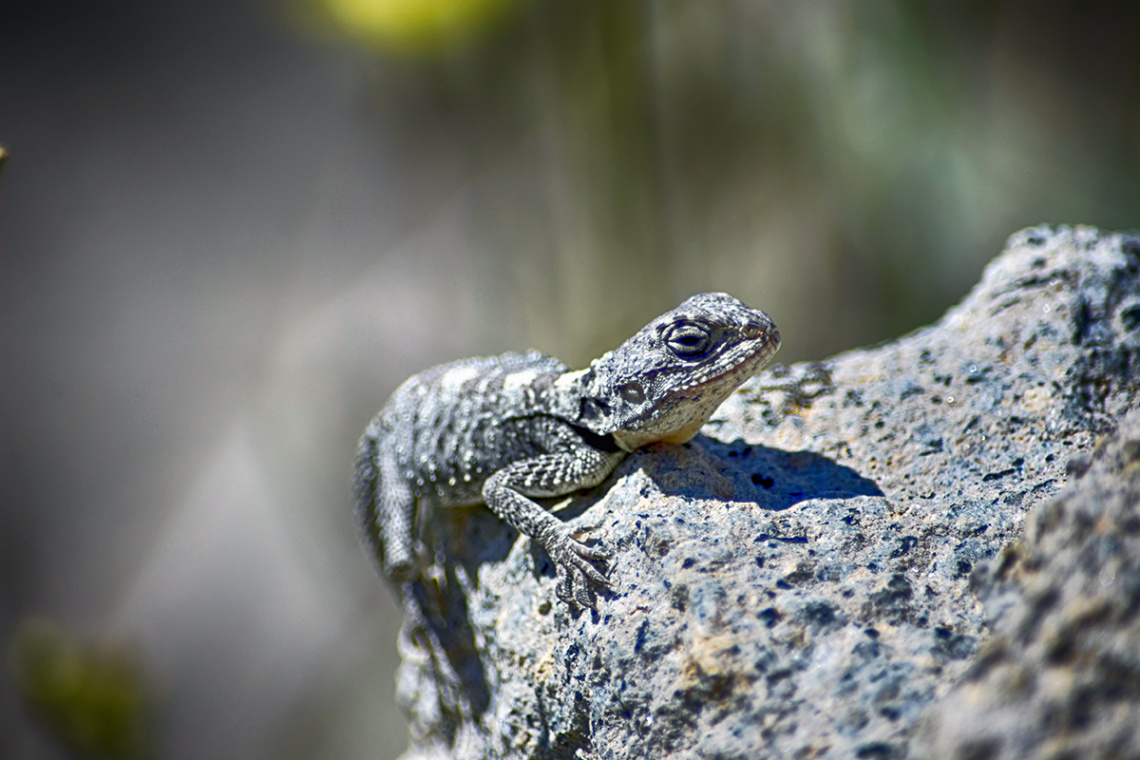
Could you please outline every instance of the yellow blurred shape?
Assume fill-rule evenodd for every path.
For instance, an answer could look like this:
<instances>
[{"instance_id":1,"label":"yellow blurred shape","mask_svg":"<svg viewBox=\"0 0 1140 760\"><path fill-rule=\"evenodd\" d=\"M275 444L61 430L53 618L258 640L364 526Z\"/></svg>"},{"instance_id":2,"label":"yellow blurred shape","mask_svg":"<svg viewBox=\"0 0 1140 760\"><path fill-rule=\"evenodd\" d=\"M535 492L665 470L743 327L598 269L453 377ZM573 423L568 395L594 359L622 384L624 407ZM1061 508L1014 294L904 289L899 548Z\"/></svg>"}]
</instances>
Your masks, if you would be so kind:
<instances>
[{"instance_id":1,"label":"yellow blurred shape","mask_svg":"<svg viewBox=\"0 0 1140 760\"><path fill-rule=\"evenodd\" d=\"M516 4L516 0L320 0L337 24L353 36L372 42L397 53L424 56L442 53L465 42L503 17L508 9Z\"/></svg>"},{"instance_id":2,"label":"yellow blurred shape","mask_svg":"<svg viewBox=\"0 0 1140 760\"><path fill-rule=\"evenodd\" d=\"M153 756L149 716L150 708L140 669L132 653L122 646L80 644L54 621L36 616L24 619L17 628L9 645L8 660L10 675L26 705L44 728L76 757L103 760L145 760Z\"/></svg>"}]
</instances>

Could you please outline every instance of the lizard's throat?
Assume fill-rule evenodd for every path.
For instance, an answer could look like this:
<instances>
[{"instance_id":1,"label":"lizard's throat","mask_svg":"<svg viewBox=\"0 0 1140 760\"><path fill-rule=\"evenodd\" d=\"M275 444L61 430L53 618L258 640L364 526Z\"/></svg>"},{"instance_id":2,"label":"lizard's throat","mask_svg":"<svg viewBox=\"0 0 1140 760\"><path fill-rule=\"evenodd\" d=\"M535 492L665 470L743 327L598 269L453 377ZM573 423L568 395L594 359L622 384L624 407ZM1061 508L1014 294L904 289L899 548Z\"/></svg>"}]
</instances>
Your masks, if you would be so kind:
<instances>
[{"instance_id":1,"label":"lizard's throat","mask_svg":"<svg viewBox=\"0 0 1140 760\"><path fill-rule=\"evenodd\" d=\"M695 436L724 400L743 383L758 372L775 355L778 345L770 341L724 372L685 389L676 396L624 423L613 435L615 442L623 449L631 451L656 441L678 444L687 442Z\"/></svg>"}]
</instances>

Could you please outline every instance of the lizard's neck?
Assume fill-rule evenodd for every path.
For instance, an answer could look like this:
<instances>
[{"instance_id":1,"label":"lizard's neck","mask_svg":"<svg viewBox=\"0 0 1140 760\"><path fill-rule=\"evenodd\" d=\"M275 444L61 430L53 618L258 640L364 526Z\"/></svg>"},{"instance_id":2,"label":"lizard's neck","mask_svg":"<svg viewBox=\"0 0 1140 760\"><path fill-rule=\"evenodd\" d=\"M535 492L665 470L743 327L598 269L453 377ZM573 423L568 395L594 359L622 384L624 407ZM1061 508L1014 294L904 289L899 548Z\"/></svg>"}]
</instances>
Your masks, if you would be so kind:
<instances>
[{"instance_id":1,"label":"lizard's neck","mask_svg":"<svg viewBox=\"0 0 1140 760\"><path fill-rule=\"evenodd\" d=\"M590 370L578 370L564 373L555 380L551 387L548 402L548 407L555 415L575 424L581 424L580 418L585 387L584 377Z\"/></svg>"}]
</instances>

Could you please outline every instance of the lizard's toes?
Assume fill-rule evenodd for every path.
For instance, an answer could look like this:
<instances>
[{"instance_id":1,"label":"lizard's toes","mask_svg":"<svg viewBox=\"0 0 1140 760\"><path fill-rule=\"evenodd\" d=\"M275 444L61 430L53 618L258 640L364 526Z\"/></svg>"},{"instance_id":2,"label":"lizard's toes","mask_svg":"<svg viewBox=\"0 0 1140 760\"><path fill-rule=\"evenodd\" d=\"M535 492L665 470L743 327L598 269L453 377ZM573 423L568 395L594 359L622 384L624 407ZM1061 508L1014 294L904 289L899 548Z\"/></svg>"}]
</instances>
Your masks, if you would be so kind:
<instances>
[{"instance_id":1,"label":"lizard's toes","mask_svg":"<svg viewBox=\"0 0 1140 760\"><path fill-rule=\"evenodd\" d=\"M583 582L588 580L600 585L605 586L609 585L607 576L583 558L575 558L573 571L574 569L583 576Z\"/></svg>"},{"instance_id":2,"label":"lizard's toes","mask_svg":"<svg viewBox=\"0 0 1140 760\"><path fill-rule=\"evenodd\" d=\"M596 606L593 597L585 583L583 583L576 586L575 600L581 607L596 610Z\"/></svg>"},{"instance_id":3,"label":"lizard's toes","mask_svg":"<svg viewBox=\"0 0 1140 760\"><path fill-rule=\"evenodd\" d=\"M581 556L593 560L603 560L608 559L613 556L613 552L600 545L589 546L576 542L574 547L576 552Z\"/></svg>"},{"instance_id":4,"label":"lizard's toes","mask_svg":"<svg viewBox=\"0 0 1140 760\"><path fill-rule=\"evenodd\" d=\"M556 594L564 602L571 604L575 602L575 597L572 580L572 574L563 567L559 565L557 573Z\"/></svg>"}]
</instances>

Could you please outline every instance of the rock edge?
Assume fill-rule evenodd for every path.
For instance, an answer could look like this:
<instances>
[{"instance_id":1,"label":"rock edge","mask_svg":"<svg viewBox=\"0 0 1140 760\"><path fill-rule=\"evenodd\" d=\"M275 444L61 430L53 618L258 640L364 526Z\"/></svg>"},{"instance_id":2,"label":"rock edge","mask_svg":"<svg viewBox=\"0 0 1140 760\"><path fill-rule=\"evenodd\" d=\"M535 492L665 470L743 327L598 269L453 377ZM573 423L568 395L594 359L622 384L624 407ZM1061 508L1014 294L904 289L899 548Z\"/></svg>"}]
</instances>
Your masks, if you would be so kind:
<instances>
[{"instance_id":1,"label":"rock edge","mask_svg":"<svg viewBox=\"0 0 1140 760\"><path fill-rule=\"evenodd\" d=\"M615 592L600 599L597 613L570 610L555 598L549 559L482 509L450 510L435 517L433 538L445 553L432 582L416 586L429 618L424 628L402 634L398 693L413 736L405 760L428 758L900 758L918 754L911 740L921 728L924 749L939 757L1006 757L969 753L979 748L1016 754L1046 734L969 747L947 744L957 725L947 716L986 693L996 699L1013 665L985 666L1020 623L1017 611L1032 595L1024 570L1009 576L1009 551L1030 551L1016 566L1050 568L1052 553L1018 541L1027 512L1047 509L1071 473L1084 470L1095 441L1118 423L1140 390L1140 239L1086 228L1036 228L1016 233L968 297L936 324L886 344L761 374L723 405L700 438L682 447L655 446L631 456L608 482L561 505L563 517L616 549L610 570ZM1105 588L1105 595L1132 593L1120 571ZM1125 614L1123 641L1134 641L1136 625ZM1140 750L1137 736L1117 732L1124 747ZM1070 536L1077 527L1061 520L1060 535Z\"/></svg>"}]
</instances>

